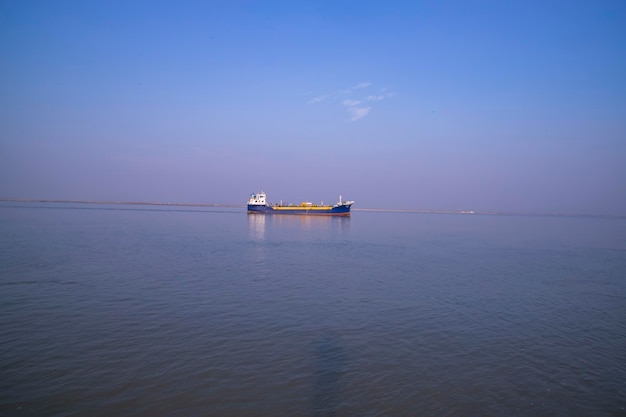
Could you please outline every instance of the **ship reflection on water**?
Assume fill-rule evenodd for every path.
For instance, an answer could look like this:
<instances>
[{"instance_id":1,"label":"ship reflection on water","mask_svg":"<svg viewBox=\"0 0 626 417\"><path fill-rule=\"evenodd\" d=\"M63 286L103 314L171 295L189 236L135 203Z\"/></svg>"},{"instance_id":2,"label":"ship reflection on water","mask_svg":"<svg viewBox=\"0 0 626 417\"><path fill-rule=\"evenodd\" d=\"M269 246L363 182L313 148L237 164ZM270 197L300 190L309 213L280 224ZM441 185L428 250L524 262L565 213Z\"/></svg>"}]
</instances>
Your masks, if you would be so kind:
<instances>
[{"instance_id":1,"label":"ship reflection on water","mask_svg":"<svg viewBox=\"0 0 626 417\"><path fill-rule=\"evenodd\" d=\"M282 263L286 260L285 255L293 252L285 249L290 248L297 251L304 246L317 245L319 241L327 242L337 239L342 241L347 238L350 228L350 217L342 216L288 215L260 214L252 213L247 215L250 256L254 263L256 279L262 280L272 275L275 268L271 266L274 262Z\"/></svg>"},{"instance_id":2,"label":"ship reflection on water","mask_svg":"<svg viewBox=\"0 0 626 417\"><path fill-rule=\"evenodd\" d=\"M325 236L329 234L345 234L349 232L350 226L350 216L325 216L303 215L276 215L254 214L248 214L248 222L249 238L254 241L263 240L272 236L280 239L286 235L293 234L299 234L299 232L305 232L314 236L321 234Z\"/></svg>"},{"instance_id":3,"label":"ship reflection on water","mask_svg":"<svg viewBox=\"0 0 626 417\"><path fill-rule=\"evenodd\" d=\"M255 241L264 240L265 236L265 228L266 216L262 214L248 214L248 226L249 236L250 240Z\"/></svg>"}]
</instances>

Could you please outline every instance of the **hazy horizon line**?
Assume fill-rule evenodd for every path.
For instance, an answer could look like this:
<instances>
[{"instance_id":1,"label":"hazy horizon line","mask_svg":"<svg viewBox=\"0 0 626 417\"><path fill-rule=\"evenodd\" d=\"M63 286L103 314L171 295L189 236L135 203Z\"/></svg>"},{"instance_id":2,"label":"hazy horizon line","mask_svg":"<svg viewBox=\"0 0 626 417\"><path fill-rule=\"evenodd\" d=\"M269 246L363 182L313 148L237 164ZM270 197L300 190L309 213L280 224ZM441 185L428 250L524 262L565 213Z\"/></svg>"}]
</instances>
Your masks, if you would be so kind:
<instances>
[{"instance_id":1,"label":"hazy horizon line","mask_svg":"<svg viewBox=\"0 0 626 417\"><path fill-rule=\"evenodd\" d=\"M375 212L411 213L432 214L452 214L475 215L502 215L525 216L575 217L606 218L626 219L626 214L614 214L616 215L605 214L564 213L509 211L492 211L468 210L458 209L454 210L444 209L421 209L399 208L352 208L352 211ZM247 204L209 203L197 203L163 202L129 201L99 200L61 199L14 198L0 198L0 202L44 203L64 203L87 204L120 205L168 206L189 207L211 207L234 208L245 208Z\"/></svg>"}]
</instances>

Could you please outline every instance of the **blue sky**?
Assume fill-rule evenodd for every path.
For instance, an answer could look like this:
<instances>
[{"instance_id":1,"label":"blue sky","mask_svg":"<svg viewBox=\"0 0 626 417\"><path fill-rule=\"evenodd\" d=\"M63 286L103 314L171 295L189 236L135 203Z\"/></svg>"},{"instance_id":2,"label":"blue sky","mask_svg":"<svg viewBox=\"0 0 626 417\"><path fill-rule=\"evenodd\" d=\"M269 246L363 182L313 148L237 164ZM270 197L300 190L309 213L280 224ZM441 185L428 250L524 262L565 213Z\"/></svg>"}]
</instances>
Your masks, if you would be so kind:
<instances>
[{"instance_id":1,"label":"blue sky","mask_svg":"<svg viewBox=\"0 0 626 417\"><path fill-rule=\"evenodd\" d=\"M626 214L626 1L242 1L238 2L178 1L0 1L0 198L44 198L211 203L244 203L250 193L263 189L273 201L331 201L341 194L363 207Z\"/></svg>"}]
</instances>

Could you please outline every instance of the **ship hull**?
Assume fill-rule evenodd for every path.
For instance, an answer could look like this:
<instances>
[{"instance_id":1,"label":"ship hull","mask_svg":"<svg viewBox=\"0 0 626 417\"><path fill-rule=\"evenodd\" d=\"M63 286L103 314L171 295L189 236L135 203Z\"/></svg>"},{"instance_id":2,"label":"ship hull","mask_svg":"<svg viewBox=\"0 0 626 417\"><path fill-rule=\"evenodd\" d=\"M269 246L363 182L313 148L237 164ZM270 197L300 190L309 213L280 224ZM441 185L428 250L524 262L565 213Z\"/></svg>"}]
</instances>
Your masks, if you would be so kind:
<instances>
[{"instance_id":1,"label":"ship hull","mask_svg":"<svg viewBox=\"0 0 626 417\"><path fill-rule=\"evenodd\" d=\"M248 213L269 214L303 215L330 216L350 216L350 205L344 205L328 207L323 207L287 206L253 205L249 204L247 208Z\"/></svg>"}]
</instances>

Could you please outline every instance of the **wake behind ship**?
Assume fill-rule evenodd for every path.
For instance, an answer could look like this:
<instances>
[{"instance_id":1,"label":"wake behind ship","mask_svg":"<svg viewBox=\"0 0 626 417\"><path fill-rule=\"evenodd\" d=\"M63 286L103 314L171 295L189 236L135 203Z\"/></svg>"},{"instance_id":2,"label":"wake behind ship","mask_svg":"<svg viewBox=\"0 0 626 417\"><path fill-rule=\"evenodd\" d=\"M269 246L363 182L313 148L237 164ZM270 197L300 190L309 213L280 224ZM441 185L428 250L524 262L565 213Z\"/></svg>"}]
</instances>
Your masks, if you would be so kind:
<instances>
[{"instance_id":1,"label":"wake behind ship","mask_svg":"<svg viewBox=\"0 0 626 417\"><path fill-rule=\"evenodd\" d=\"M354 201L343 201L340 195L339 202L333 205L317 205L310 202L303 202L299 205L283 204L272 204L268 203L264 192L251 194L248 202L247 209L247 213L274 214L287 214L310 215L321 215L344 216L349 216L351 207Z\"/></svg>"}]
</instances>

